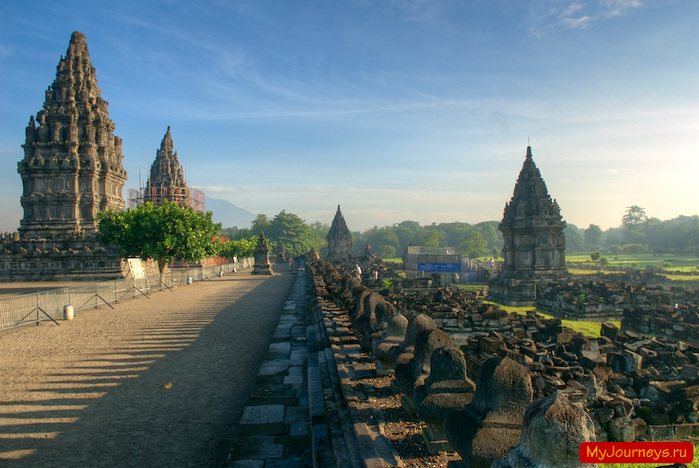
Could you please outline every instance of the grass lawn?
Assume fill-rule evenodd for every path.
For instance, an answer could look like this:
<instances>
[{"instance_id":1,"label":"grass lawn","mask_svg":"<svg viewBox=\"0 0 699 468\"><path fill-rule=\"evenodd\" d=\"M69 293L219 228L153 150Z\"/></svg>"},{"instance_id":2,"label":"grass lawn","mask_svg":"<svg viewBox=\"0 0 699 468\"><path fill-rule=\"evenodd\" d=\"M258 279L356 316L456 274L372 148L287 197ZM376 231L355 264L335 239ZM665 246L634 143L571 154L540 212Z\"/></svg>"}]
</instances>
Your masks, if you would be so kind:
<instances>
[{"instance_id":1,"label":"grass lawn","mask_svg":"<svg viewBox=\"0 0 699 468\"><path fill-rule=\"evenodd\" d=\"M563 326L571 329L588 337L595 338L600 338L601 322L589 321L582 321L561 319L561 321ZM529 311L536 311L537 314L545 318L550 319L555 317L551 315L537 311L535 307L531 306L520 307L508 306L488 301L484 301L487 303L495 304L509 313L513 312L523 316ZM621 322L617 320L618 321L607 321L621 328Z\"/></svg>"},{"instance_id":2,"label":"grass lawn","mask_svg":"<svg viewBox=\"0 0 699 468\"><path fill-rule=\"evenodd\" d=\"M637 254L635 255L627 255L603 256L609 261L609 266L627 268L644 269L649 266L655 268L662 269L669 273L660 273L671 280L673 286L692 289L699 288L699 275L691 275L673 274L673 272L699 273L699 258L694 254ZM575 268L574 264L587 265L593 265L589 255L570 255L566 257L566 262L574 265L568 269L571 274L578 275L595 274L598 270ZM603 271L603 273L615 273L612 271Z\"/></svg>"},{"instance_id":3,"label":"grass lawn","mask_svg":"<svg viewBox=\"0 0 699 468\"><path fill-rule=\"evenodd\" d=\"M643 254L601 255L608 260L610 266L626 268L631 268L644 269L649 266L656 268L662 268L668 271L699 272L699 257L695 254L654 254L647 253ZM571 263L577 263L591 265L592 263L590 255L579 254L581 255L566 255L566 262Z\"/></svg>"}]
</instances>

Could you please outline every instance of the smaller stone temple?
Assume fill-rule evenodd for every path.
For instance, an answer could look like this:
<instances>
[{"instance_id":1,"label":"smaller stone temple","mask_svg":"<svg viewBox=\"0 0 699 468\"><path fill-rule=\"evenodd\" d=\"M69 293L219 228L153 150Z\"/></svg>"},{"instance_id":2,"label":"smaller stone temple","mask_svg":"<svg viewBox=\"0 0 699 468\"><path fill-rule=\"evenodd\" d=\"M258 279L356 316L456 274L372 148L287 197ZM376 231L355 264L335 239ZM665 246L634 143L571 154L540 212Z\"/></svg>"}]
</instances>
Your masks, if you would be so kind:
<instances>
[{"instance_id":1,"label":"smaller stone temple","mask_svg":"<svg viewBox=\"0 0 699 468\"><path fill-rule=\"evenodd\" d=\"M254 251L254 261L252 275L273 275L269 258L269 249L266 238L262 231L258 237L258 241Z\"/></svg>"},{"instance_id":2,"label":"smaller stone temple","mask_svg":"<svg viewBox=\"0 0 699 468\"><path fill-rule=\"evenodd\" d=\"M170 127L168 126L166 133L163 138L159 149L156 153L156 158L151 167L150 175L145 188L143 196L143 202L151 202L156 205L161 205L166 201L174 203L182 207L191 207L191 199L190 190L186 183L182 167L178 160L177 150L175 151Z\"/></svg>"},{"instance_id":3,"label":"smaller stone temple","mask_svg":"<svg viewBox=\"0 0 699 468\"><path fill-rule=\"evenodd\" d=\"M333 220L327 237L328 249L328 260L346 260L350 258L352 254L353 243L352 234L348 228L340 208L340 205L338 205L337 211Z\"/></svg>"},{"instance_id":4,"label":"smaller stone temple","mask_svg":"<svg viewBox=\"0 0 699 468\"><path fill-rule=\"evenodd\" d=\"M499 226L504 239L503 255L504 259L501 271L489 284L489 299L502 304L523 306L536 304L537 288L568 276L568 272L565 265L565 237L563 231L566 225L562 219L557 202L550 197L545 183L534 162L530 145L517 181L511 201L505 206L503 219Z\"/></svg>"}]
</instances>

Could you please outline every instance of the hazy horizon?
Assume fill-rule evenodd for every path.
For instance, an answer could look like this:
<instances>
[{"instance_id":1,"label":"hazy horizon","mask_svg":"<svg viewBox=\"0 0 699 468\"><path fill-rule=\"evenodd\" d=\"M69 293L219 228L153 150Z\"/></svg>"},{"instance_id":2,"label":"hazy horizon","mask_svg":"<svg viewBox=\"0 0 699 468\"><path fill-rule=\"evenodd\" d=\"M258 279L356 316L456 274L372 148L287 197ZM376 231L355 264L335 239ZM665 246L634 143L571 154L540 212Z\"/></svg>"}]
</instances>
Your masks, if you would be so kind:
<instances>
[{"instance_id":1,"label":"hazy horizon","mask_svg":"<svg viewBox=\"0 0 699 468\"><path fill-rule=\"evenodd\" d=\"M0 231L15 231L23 214L19 201L23 189L17 169L28 119L42 109L45 89L52 84L60 57L66 53L72 31L84 32L100 88L123 144L124 166L129 176L124 192L143 185L168 125L190 186L256 214L295 213L307 222L331 223L339 203L350 230L360 231L410 220L426 225L434 223L499 221L512 193L529 144L552 198L558 201L564 221L582 228L594 223L604 229L619 226L627 206L643 206L648 216L665 220L697 214L699 159L699 66L694 29L699 19L699 2L623 0L585 1L496 1L343 0L339 2L263 0L179 2L127 0L116 6L100 2L39 0L32 2L4 2L0 9L0 103Z\"/></svg>"}]
</instances>

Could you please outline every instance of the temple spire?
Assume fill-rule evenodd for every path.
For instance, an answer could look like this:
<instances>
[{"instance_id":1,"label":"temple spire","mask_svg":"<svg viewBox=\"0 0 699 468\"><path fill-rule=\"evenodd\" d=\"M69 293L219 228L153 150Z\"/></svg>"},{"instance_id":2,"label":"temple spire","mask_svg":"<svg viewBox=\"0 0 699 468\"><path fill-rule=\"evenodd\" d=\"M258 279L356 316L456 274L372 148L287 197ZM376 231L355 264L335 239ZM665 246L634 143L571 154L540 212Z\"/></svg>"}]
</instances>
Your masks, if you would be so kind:
<instances>
[{"instance_id":1,"label":"temple spire","mask_svg":"<svg viewBox=\"0 0 699 468\"><path fill-rule=\"evenodd\" d=\"M559 206L549 195L545 182L533 159L531 149L528 145L524 163L518 177L511 200L506 204L502 221L499 226L504 240L503 255L504 259L502 269L496 281L491 283L490 296L497 302L516 305L530 305L536 300L536 285L557 279L567 275L565 264L565 237L563 233L566 224L562 219ZM519 286L513 286L518 281Z\"/></svg>"},{"instance_id":2,"label":"temple spire","mask_svg":"<svg viewBox=\"0 0 699 468\"><path fill-rule=\"evenodd\" d=\"M19 232L26 238L67 238L78 236L92 237L98 228L97 212L124 209L122 193L127 174L122 165L122 140L114 135L115 126L108 114L108 103L102 98L84 34L77 31L72 34L66 55L59 60L55 79L45 92L44 106L27 125L23 160L18 163L18 171L23 179L24 191L21 200L24 213Z\"/></svg>"},{"instance_id":3,"label":"temple spire","mask_svg":"<svg viewBox=\"0 0 699 468\"><path fill-rule=\"evenodd\" d=\"M346 223L339 204L327 236L328 246L328 259L335 260L343 260L351 258L353 242L352 235Z\"/></svg>"},{"instance_id":4,"label":"temple spire","mask_svg":"<svg viewBox=\"0 0 699 468\"><path fill-rule=\"evenodd\" d=\"M169 125L160 145L160 149L156 153L156 158L151 167L150 174L146 187L144 197L144 201L150 201L157 205L161 205L166 201L170 201L184 207L191 206L191 200L190 191L186 183L182 167L178 160L177 153L174 149L174 144L171 132L171 128Z\"/></svg>"}]
</instances>

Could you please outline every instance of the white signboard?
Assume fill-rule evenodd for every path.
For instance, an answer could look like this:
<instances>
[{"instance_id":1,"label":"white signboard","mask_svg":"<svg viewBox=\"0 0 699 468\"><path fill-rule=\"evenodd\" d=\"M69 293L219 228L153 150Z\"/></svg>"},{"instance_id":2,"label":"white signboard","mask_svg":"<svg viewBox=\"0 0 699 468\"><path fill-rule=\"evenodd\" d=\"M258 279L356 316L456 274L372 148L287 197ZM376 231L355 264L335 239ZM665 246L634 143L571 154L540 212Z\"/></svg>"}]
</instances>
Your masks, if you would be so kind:
<instances>
[{"instance_id":1,"label":"white signboard","mask_svg":"<svg viewBox=\"0 0 699 468\"><path fill-rule=\"evenodd\" d=\"M143 267L142 262L140 258L128 258L127 260L131 274L133 279L142 279L146 277L146 273Z\"/></svg>"}]
</instances>

